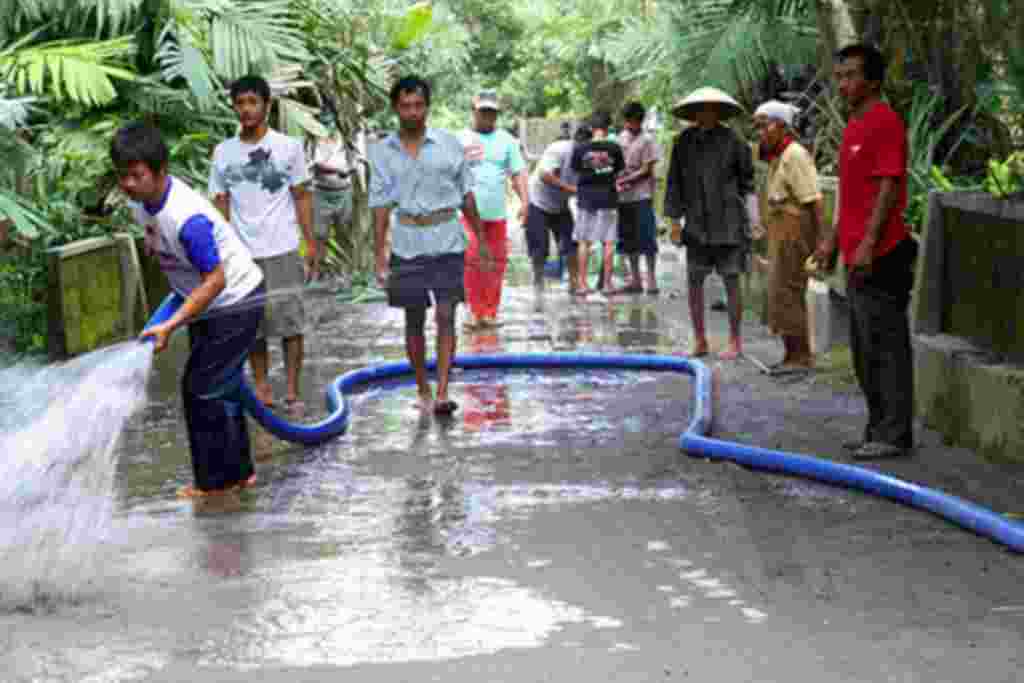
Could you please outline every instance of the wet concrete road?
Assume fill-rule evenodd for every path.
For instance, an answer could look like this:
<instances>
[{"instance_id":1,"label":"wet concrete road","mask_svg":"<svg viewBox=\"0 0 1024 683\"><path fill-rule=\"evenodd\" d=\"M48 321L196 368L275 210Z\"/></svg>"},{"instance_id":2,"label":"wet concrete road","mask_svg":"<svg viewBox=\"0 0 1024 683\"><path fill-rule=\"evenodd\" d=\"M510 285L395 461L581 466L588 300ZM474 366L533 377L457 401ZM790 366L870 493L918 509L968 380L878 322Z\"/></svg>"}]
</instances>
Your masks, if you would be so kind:
<instances>
[{"instance_id":1,"label":"wet concrete road","mask_svg":"<svg viewBox=\"0 0 1024 683\"><path fill-rule=\"evenodd\" d=\"M689 458L676 448L690 411L688 378L642 373L584 372L458 373L452 394L462 407L449 423L419 416L410 385L371 390L355 398L350 433L325 448L302 450L256 434L261 484L249 493L212 502L178 501L174 491L191 480L175 386L183 338L177 355L159 359L150 405L125 435L117 486L118 511L108 543L103 574L80 602L32 612L0 613L0 681L517 681L1018 681L1024 628L1023 564L1019 557L927 514L857 493ZM552 285L538 313L518 259L504 301L505 326L495 333L460 336L461 352L582 350L679 353L689 340L683 300L669 297L679 263L665 262L662 297L633 296L571 304L562 285ZM720 436L841 459L839 444L862 428L860 397L809 380L782 384L759 375L750 363L721 364L725 381ZM311 406L320 406L322 386L345 370L403 357L401 317L381 304L341 305L324 292L310 297L315 327L307 342L306 394ZM1006 511L1021 506L1022 468L986 464L922 431L922 451L912 460L878 467ZM764 331L749 324L748 349L768 360L780 353ZM713 344L724 345L724 314L712 313ZM283 372L278 353L273 371L280 392Z\"/></svg>"}]
</instances>

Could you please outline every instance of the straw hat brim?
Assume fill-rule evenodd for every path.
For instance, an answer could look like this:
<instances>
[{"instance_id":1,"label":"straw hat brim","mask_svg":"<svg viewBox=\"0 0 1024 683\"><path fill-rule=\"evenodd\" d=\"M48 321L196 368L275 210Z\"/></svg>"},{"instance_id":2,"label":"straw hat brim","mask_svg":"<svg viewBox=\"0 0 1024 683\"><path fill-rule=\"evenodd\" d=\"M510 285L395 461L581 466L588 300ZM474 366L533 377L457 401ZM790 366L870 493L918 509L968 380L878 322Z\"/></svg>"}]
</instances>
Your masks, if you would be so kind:
<instances>
[{"instance_id":1,"label":"straw hat brim","mask_svg":"<svg viewBox=\"0 0 1024 683\"><path fill-rule=\"evenodd\" d=\"M706 104L715 104L719 109L721 118L725 119L744 114L745 110L742 106L726 93L715 88L708 87L698 89L679 102L672 110L672 114L677 117L688 120L694 120L696 112Z\"/></svg>"}]
</instances>

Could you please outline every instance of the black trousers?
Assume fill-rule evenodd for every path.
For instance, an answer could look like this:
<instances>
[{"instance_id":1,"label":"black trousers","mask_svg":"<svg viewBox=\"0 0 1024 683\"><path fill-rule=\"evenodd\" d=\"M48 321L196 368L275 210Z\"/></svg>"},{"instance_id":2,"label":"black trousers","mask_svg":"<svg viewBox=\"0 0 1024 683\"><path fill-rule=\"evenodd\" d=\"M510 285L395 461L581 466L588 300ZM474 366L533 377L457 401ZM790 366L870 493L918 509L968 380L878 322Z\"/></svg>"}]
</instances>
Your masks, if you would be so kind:
<instances>
[{"instance_id":1,"label":"black trousers","mask_svg":"<svg viewBox=\"0 0 1024 683\"><path fill-rule=\"evenodd\" d=\"M195 484L197 488L205 491L225 488L246 480L254 473L246 420L237 391L243 376L244 363L257 336L263 315L265 291L263 285L228 311L218 311L208 318L189 324L191 349L182 382L182 392Z\"/></svg>"},{"instance_id":2,"label":"black trousers","mask_svg":"<svg viewBox=\"0 0 1024 683\"><path fill-rule=\"evenodd\" d=\"M868 421L864 434L864 441L882 442L902 448L911 448L913 444L914 394L912 348L907 310L913 281L913 266L917 251L916 242L909 239L875 262L869 276L851 272L847 290L851 317L851 347L856 375L867 403Z\"/></svg>"}]
</instances>

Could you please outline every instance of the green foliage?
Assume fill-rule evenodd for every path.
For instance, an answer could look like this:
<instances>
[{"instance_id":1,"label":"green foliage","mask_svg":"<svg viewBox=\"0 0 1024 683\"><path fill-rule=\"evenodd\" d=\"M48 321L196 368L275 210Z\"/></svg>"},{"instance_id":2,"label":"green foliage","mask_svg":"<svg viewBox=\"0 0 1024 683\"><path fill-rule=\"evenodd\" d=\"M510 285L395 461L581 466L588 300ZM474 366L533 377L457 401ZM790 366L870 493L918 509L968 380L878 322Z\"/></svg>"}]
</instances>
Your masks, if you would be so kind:
<instances>
[{"instance_id":1,"label":"green foliage","mask_svg":"<svg viewBox=\"0 0 1024 683\"><path fill-rule=\"evenodd\" d=\"M34 39L40 34L41 30L29 34L0 51L0 79L13 84L18 94L48 95L59 101L67 100L92 106L104 105L114 100L117 94L114 85L115 80L131 81L137 80L137 76L123 65L135 54L135 45L130 35L104 41L89 41L81 39L60 40L33 44Z\"/></svg>"},{"instance_id":2,"label":"green foliage","mask_svg":"<svg viewBox=\"0 0 1024 683\"><path fill-rule=\"evenodd\" d=\"M392 35L391 46L397 50L405 50L423 38L429 29L432 21L433 10L429 2L422 1L413 5L401 19Z\"/></svg>"},{"instance_id":3,"label":"green foliage","mask_svg":"<svg viewBox=\"0 0 1024 683\"><path fill-rule=\"evenodd\" d=\"M990 159L988 163L988 170L984 182L984 189L994 197L1001 199L1005 199L1024 192L1024 152L1015 152L1003 160Z\"/></svg>"},{"instance_id":4,"label":"green foliage","mask_svg":"<svg viewBox=\"0 0 1024 683\"><path fill-rule=\"evenodd\" d=\"M45 282L46 277L45 262L41 252L33 252L28 258L8 256L0 259L0 335L10 340L17 353L41 354L46 348L47 309L44 301L40 299L39 281Z\"/></svg>"},{"instance_id":5,"label":"green foliage","mask_svg":"<svg viewBox=\"0 0 1024 683\"><path fill-rule=\"evenodd\" d=\"M934 190L945 191L954 185L941 170L966 138L968 129L963 126L943 159L935 159L936 151L968 111L966 104L935 126L936 118L944 104L941 98L922 85L915 89L908 109L905 115L908 139L908 205L904 217L914 230L919 230L924 224L929 194Z\"/></svg>"},{"instance_id":6,"label":"green foliage","mask_svg":"<svg viewBox=\"0 0 1024 683\"><path fill-rule=\"evenodd\" d=\"M767 73L771 64L799 64L816 62L817 34L813 4L801 2L757 2L753 0L675 0L658 4L652 17L631 17L625 21L623 30L609 40L608 52L610 60L641 81L645 98L669 104L697 87L711 85L727 90L745 104L749 104L750 87Z\"/></svg>"}]
</instances>

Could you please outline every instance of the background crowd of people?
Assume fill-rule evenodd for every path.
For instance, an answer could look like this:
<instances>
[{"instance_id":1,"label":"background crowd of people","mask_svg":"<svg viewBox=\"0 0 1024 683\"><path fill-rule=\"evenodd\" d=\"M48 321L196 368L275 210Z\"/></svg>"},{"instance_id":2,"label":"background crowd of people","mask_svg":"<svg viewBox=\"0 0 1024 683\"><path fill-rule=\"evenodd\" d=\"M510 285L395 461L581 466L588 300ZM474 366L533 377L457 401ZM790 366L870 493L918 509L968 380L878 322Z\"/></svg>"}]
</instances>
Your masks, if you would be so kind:
<instances>
[{"instance_id":1,"label":"background crowd of people","mask_svg":"<svg viewBox=\"0 0 1024 683\"><path fill-rule=\"evenodd\" d=\"M835 76L850 113L840 152L839 191L832 225L827 225L813 157L794 132L795 107L772 99L752 114L757 140L748 141L725 122L746 112L728 93L706 86L687 95L672 111L687 124L673 142L668 161L663 212L671 224L671 242L686 249L687 297L693 333L690 355L707 356L704 283L713 272L725 282L730 340L718 358L729 361L743 356L741 276L748 271L753 242L767 239L771 273L768 295L768 324L783 342L781 369L812 369L805 295L809 275L827 271L838 247L847 268L855 370L869 406L864 438L848 446L861 458L907 454L912 447L913 384L907 312L916 248L902 217L906 203L907 147L905 123L880 97L886 66L878 50L859 44L839 52ZM546 148L531 174L517 139L496 125L502 107L494 90L482 90L473 99L470 127L456 134L428 126L432 90L425 80L411 75L396 81L389 95L399 128L369 147L369 205L374 219L376 276L391 305L404 310L406 351L416 375L419 405L436 415L449 415L459 408L448 393L449 373L455 353L457 304L469 303L468 331L497 327L508 252L508 186L516 193L538 301L544 296L545 270L552 240L568 267L571 302L595 295L657 295L656 169L662 153L653 135L642 128L647 114L641 102L628 102L621 113L622 131L611 139L612 115L597 111ZM146 231L146 242L185 303L169 321L146 331L160 352L174 329L188 324L192 348L182 385L198 495L250 484L255 477L242 413L233 392L248 357L258 398L271 407L276 403L268 379L268 337L282 338L287 379L284 407L294 418L303 416L299 384L304 356L302 285L319 274L328 235L351 217L351 164L343 141L332 135L315 142L309 155L302 142L269 128L270 88L263 78L248 75L232 84L230 95L240 125L238 134L216 146L206 198L167 173L167 148L156 128L136 123L119 130L110 150L124 191L136 204L136 218ZM436 392L427 374L425 324L428 308L434 308L437 365ZM629 263L625 283L615 288L612 268L616 252ZM599 250L601 265L596 290L590 287L589 264L593 247ZM755 156L769 165L760 193L755 187Z\"/></svg>"}]
</instances>

